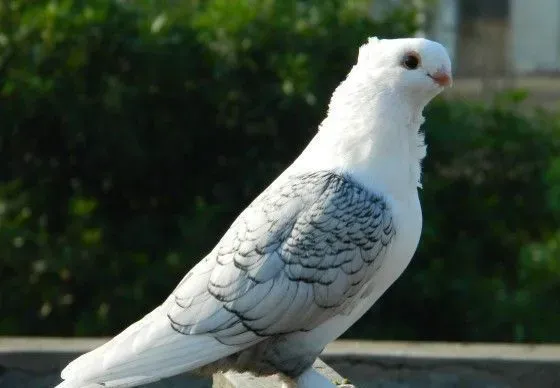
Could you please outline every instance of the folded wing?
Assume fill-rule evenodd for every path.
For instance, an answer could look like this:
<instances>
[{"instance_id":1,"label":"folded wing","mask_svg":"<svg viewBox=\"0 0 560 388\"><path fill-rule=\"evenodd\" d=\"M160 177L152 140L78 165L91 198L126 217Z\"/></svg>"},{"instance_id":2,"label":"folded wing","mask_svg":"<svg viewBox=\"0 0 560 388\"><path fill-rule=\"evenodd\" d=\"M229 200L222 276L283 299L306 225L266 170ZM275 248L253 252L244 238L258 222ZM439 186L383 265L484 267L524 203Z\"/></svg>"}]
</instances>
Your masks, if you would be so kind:
<instances>
[{"instance_id":1,"label":"folded wing","mask_svg":"<svg viewBox=\"0 0 560 388\"><path fill-rule=\"evenodd\" d=\"M360 290L381 264L388 245L395 233L390 210L382 197L369 192L346 177L329 172L320 172L306 175L294 176L280 184L272 186L242 213L206 260L213 265L198 275L195 269L174 292L174 303L167 314L176 331L186 334L210 334L222 343L235 346L249 345L264 337L311 329L340 312L353 302Z\"/></svg>"},{"instance_id":2,"label":"folded wing","mask_svg":"<svg viewBox=\"0 0 560 388\"><path fill-rule=\"evenodd\" d=\"M360 297L359 293L383 261L387 248L395 234L391 212L385 199L368 191L347 177L327 171L290 177L276 182L258 197L237 219L212 252L192 269L163 304L105 345L73 361L62 373L66 387L80 387L82 382L94 382L116 387L133 386L197 368L256 344L269 336L309 330L336 315L344 312ZM71 381L81 382L72 386Z\"/></svg>"}]
</instances>

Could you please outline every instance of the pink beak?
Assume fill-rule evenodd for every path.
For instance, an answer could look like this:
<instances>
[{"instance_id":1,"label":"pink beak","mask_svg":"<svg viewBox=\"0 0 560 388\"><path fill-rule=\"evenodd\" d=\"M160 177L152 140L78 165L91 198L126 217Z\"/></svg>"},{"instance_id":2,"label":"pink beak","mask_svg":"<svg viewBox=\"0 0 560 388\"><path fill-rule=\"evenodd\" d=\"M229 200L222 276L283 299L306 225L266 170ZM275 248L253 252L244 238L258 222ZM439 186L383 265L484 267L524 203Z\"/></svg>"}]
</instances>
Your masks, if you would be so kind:
<instances>
[{"instance_id":1,"label":"pink beak","mask_svg":"<svg viewBox=\"0 0 560 388\"><path fill-rule=\"evenodd\" d=\"M452 79L449 73L443 70L439 70L432 74L428 74L429 77L433 79L435 83L442 87L447 87L452 85Z\"/></svg>"}]
</instances>

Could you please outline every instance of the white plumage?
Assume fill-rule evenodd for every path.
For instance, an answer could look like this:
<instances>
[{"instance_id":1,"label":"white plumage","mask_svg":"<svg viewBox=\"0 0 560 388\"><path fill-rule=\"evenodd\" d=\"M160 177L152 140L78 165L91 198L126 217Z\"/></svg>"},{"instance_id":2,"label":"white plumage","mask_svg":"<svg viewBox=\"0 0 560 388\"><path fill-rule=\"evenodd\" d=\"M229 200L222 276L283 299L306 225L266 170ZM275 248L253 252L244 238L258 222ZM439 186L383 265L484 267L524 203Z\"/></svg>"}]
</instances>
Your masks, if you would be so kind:
<instances>
[{"instance_id":1,"label":"white plumage","mask_svg":"<svg viewBox=\"0 0 560 388\"><path fill-rule=\"evenodd\" d=\"M100 384L105 387L133 387L186 371L247 370L257 374L281 373L288 385L302 388L320 388L334 385L309 368L324 346L339 336L369 309L406 268L418 244L422 221L417 191L421 176L420 163L426 152L423 137L419 130L424 106L450 82L450 60L444 48L437 43L423 39L380 40L373 38L360 49L357 63L333 94L327 115L315 137L296 161L242 213L212 251L191 270L163 304L104 345L74 360L63 370L61 388L80 388Z\"/></svg>"}]
</instances>

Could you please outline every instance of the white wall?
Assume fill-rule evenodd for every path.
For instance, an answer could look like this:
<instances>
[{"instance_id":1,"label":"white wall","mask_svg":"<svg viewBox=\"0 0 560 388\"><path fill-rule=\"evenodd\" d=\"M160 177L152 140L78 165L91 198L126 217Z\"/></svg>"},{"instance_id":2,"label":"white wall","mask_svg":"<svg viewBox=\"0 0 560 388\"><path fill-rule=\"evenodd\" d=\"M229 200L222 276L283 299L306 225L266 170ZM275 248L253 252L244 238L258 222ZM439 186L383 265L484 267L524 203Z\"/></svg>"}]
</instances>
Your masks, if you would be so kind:
<instances>
[{"instance_id":1,"label":"white wall","mask_svg":"<svg viewBox=\"0 0 560 388\"><path fill-rule=\"evenodd\" d=\"M560 0L510 0L511 17L510 21L512 50L512 63L516 72L529 72L539 70L549 71L554 70L560 70Z\"/></svg>"},{"instance_id":2,"label":"white wall","mask_svg":"<svg viewBox=\"0 0 560 388\"><path fill-rule=\"evenodd\" d=\"M456 51L458 15L458 0L438 0L437 7L433 15L433 23L430 27L430 32L429 37L439 42L446 47L451 59L452 63L455 63Z\"/></svg>"},{"instance_id":3,"label":"white wall","mask_svg":"<svg viewBox=\"0 0 560 388\"><path fill-rule=\"evenodd\" d=\"M510 45L508 49L510 58L509 65L514 73L522 73L538 71L560 71L560 0L510 0ZM458 9L458 0L438 0L431 27L429 36L443 44L448 50L454 64L456 55L457 29L459 20Z\"/></svg>"}]
</instances>

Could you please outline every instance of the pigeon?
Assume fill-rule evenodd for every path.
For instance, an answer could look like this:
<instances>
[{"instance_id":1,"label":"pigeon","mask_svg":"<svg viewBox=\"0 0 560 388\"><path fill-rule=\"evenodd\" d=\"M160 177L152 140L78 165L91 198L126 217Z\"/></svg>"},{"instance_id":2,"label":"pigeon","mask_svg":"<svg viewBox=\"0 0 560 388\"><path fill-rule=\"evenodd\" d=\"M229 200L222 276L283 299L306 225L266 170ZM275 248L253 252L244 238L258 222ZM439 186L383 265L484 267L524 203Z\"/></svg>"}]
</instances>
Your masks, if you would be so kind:
<instances>
[{"instance_id":1,"label":"pigeon","mask_svg":"<svg viewBox=\"0 0 560 388\"><path fill-rule=\"evenodd\" d=\"M61 373L63 381L57 388L108 387L134 387L185 372L209 374L219 371L250 372L257 376L279 374L285 388L335 388L334 384L311 367L326 345L340 336L372 306L408 266L419 242L423 218L417 189L421 187L421 163L426 154L426 147L420 127L424 120L422 113L425 106L452 82L451 63L445 48L437 42L421 38L381 39L373 37L360 47L356 63L332 95L326 117L319 126L316 134L298 158L240 214L209 254L191 269L162 304L108 342L71 362Z\"/></svg>"}]
</instances>

